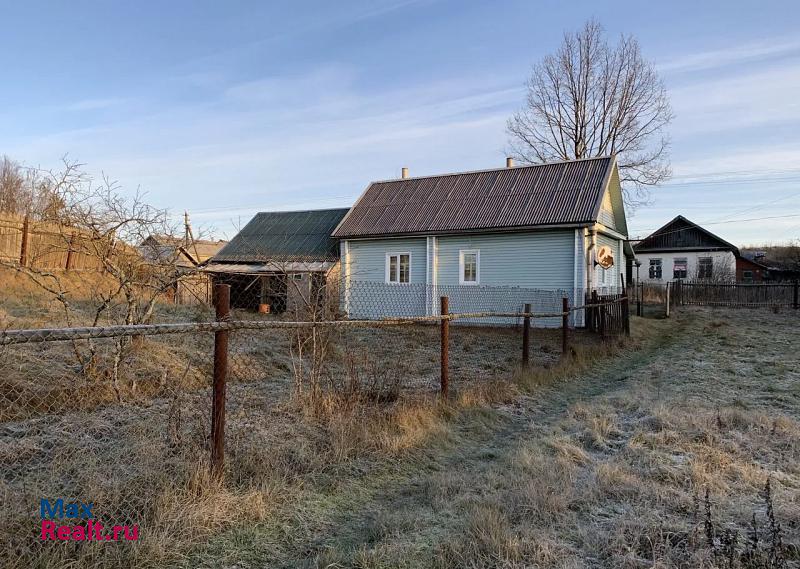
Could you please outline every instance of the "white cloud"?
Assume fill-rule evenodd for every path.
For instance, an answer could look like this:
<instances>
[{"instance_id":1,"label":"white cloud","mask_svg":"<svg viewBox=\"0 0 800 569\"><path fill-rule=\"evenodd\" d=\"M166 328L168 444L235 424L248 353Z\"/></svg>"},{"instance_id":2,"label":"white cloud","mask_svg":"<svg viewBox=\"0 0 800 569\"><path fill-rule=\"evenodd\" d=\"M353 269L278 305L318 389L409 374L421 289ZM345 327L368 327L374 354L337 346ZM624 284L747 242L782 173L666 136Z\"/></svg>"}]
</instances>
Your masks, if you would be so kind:
<instances>
[{"instance_id":1,"label":"white cloud","mask_svg":"<svg viewBox=\"0 0 800 569\"><path fill-rule=\"evenodd\" d=\"M771 176L781 178L792 172L800 174L800 140L794 142L775 144L763 144L756 146L742 146L736 149L716 153L709 151L701 158L686 159L673 163L673 170L677 183L707 180L710 174L714 179L746 180L755 176L761 178ZM717 173L725 173L725 176L715 175Z\"/></svg>"},{"instance_id":2,"label":"white cloud","mask_svg":"<svg viewBox=\"0 0 800 569\"><path fill-rule=\"evenodd\" d=\"M502 165L501 149L505 140L505 119L524 97L521 89L512 83L483 77L472 80L442 80L430 84L381 91L363 90L353 69L329 65L306 73L232 85L216 101L204 105L171 107L149 116L138 115L126 121L20 141L8 152L44 162L56 159L66 151L97 169L102 168L131 190L141 183L156 204L180 209L216 209L199 217L217 222L224 230L230 216L265 208L283 209L304 203L303 207L349 205L370 180L397 176L400 166L408 166L417 174Z\"/></svg>"},{"instance_id":3,"label":"white cloud","mask_svg":"<svg viewBox=\"0 0 800 569\"><path fill-rule=\"evenodd\" d=\"M773 38L737 45L731 45L725 48L696 53L685 54L663 61L657 65L658 70L665 73L677 73L713 69L733 65L776 58L788 55L797 55L800 51L800 40L793 38Z\"/></svg>"},{"instance_id":4,"label":"white cloud","mask_svg":"<svg viewBox=\"0 0 800 569\"><path fill-rule=\"evenodd\" d=\"M793 59L767 69L762 68L748 72L739 71L735 76L711 77L670 89L670 96L676 116L673 127L675 135L681 135L724 131L773 124L800 121L800 100L796 97L800 89L800 59Z\"/></svg>"},{"instance_id":5,"label":"white cloud","mask_svg":"<svg viewBox=\"0 0 800 569\"><path fill-rule=\"evenodd\" d=\"M121 105L127 102L127 99L121 98L112 98L93 98L77 101L67 105L62 109L69 111L92 111L106 109Z\"/></svg>"}]
</instances>

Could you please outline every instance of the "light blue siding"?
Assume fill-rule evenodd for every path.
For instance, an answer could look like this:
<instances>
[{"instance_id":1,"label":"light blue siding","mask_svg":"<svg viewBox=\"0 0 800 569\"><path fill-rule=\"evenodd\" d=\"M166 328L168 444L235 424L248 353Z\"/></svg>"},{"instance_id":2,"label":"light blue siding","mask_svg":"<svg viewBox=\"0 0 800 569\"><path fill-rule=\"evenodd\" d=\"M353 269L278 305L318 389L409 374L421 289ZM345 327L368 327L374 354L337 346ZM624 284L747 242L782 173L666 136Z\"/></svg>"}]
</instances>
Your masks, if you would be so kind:
<instances>
[{"instance_id":1,"label":"light blue siding","mask_svg":"<svg viewBox=\"0 0 800 569\"><path fill-rule=\"evenodd\" d=\"M574 286L574 263L575 235L573 230L481 235L467 235L438 238L437 283L442 290L459 285L460 259L460 250L480 250L479 285L464 285L457 294L451 294L451 310L456 312L520 310L523 303L530 303L534 312L549 313L560 311L563 292L571 296ZM558 319L534 321L536 326L556 326L561 323ZM491 290L503 286L507 291ZM542 291L554 291L550 295Z\"/></svg>"},{"instance_id":2,"label":"light blue siding","mask_svg":"<svg viewBox=\"0 0 800 569\"><path fill-rule=\"evenodd\" d=\"M572 289L574 278L574 230L559 231L444 237L438 238L438 285L459 285L459 250L480 250L480 286L507 286L543 289Z\"/></svg>"},{"instance_id":3,"label":"light blue siding","mask_svg":"<svg viewBox=\"0 0 800 569\"><path fill-rule=\"evenodd\" d=\"M360 240L348 241L349 253L342 271L345 279L346 293L346 306L351 318L372 318L388 316L414 316L425 315L426 252L426 238ZM386 257L388 253L407 253L411 255L409 284L386 284Z\"/></svg>"},{"instance_id":4,"label":"light blue siding","mask_svg":"<svg viewBox=\"0 0 800 569\"><path fill-rule=\"evenodd\" d=\"M368 240L349 241L350 257L348 266L350 279L365 282L376 282L385 283L386 265L386 253L411 253L411 259L410 284L424 284L426 277L426 238L422 238L402 239Z\"/></svg>"},{"instance_id":5,"label":"light blue siding","mask_svg":"<svg viewBox=\"0 0 800 569\"><path fill-rule=\"evenodd\" d=\"M575 230L554 231L482 235L438 236L434 239L419 238L348 241L349 252L343 270L348 283L347 308L350 317L410 316L436 312L437 296L448 295L452 312L519 311L524 303L531 303L534 311L551 313L560 311L562 295L572 296L575 282ZM411 252L411 285L385 284L386 254ZM480 250L479 285L459 285L460 264L459 254L461 250ZM560 319L534 320L535 325L559 325ZM514 323L514 319L504 319L495 323Z\"/></svg>"}]
</instances>

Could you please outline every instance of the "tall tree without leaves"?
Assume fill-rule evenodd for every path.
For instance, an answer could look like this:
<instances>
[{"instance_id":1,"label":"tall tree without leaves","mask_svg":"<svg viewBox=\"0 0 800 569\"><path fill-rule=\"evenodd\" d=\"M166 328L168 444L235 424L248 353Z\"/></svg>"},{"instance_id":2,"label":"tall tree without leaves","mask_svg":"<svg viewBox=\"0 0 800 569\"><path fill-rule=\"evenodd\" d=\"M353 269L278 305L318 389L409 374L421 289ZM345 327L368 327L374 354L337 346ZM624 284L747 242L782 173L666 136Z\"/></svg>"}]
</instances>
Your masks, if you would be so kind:
<instances>
[{"instance_id":1,"label":"tall tree without leaves","mask_svg":"<svg viewBox=\"0 0 800 569\"><path fill-rule=\"evenodd\" d=\"M521 162L532 163L577 159L616 154L627 203L633 205L644 202L649 195L650 187L667 179L670 174L668 150L669 144L666 128L673 116L665 87L653 65L643 58L637 41L632 36L622 36L616 45L609 44L599 23L590 20L579 32L566 34L560 48L536 65L527 83L527 102L508 122L510 153Z\"/></svg>"}]
</instances>

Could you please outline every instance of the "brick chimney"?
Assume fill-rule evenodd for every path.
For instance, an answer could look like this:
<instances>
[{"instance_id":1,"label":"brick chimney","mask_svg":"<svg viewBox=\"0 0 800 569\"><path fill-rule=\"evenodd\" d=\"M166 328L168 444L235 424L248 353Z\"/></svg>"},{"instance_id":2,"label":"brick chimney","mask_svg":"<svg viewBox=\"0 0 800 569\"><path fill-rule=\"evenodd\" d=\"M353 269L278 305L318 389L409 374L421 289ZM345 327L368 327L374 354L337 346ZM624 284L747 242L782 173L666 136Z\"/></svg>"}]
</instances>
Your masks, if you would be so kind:
<instances>
[{"instance_id":1,"label":"brick chimney","mask_svg":"<svg viewBox=\"0 0 800 569\"><path fill-rule=\"evenodd\" d=\"M403 179L407 179L409 176L409 171L408 167L402 167L401 174L401 178Z\"/></svg>"},{"instance_id":2,"label":"brick chimney","mask_svg":"<svg viewBox=\"0 0 800 569\"><path fill-rule=\"evenodd\" d=\"M513 158L509 157L507 157L506 160L506 168L511 168L514 166L513 162Z\"/></svg>"}]
</instances>

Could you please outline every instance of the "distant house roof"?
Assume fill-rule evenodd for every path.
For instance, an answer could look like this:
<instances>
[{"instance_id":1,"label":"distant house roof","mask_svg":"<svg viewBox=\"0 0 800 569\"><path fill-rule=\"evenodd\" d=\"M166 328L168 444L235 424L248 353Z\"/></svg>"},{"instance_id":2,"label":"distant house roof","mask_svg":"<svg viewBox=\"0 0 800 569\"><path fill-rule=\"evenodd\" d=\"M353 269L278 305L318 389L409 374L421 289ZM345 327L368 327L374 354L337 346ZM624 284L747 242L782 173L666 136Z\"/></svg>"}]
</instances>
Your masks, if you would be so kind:
<instances>
[{"instance_id":1,"label":"distant house roof","mask_svg":"<svg viewBox=\"0 0 800 569\"><path fill-rule=\"evenodd\" d=\"M335 231L333 236L340 238L509 229L557 225L589 224L597 221L606 185L616 165L613 156L554 163L375 182L371 183Z\"/></svg>"},{"instance_id":2,"label":"distant house roof","mask_svg":"<svg viewBox=\"0 0 800 569\"><path fill-rule=\"evenodd\" d=\"M678 216L633 246L636 253L665 251L712 251L727 250L733 252L738 258L739 254L738 248L682 216Z\"/></svg>"},{"instance_id":3,"label":"distant house roof","mask_svg":"<svg viewBox=\"0 0 800 569\"><path fill-rule=\"evenodd\" d=\"M736 262L737 264L737 268L749 268L765 270L769 270L770 267L762 263L756 261L744 255L737 257Z\"/></svg>"},{"instance_id":4,"label":"distant house roof","mask_svg":"<svg viewBox=\"0 0 800 569\"><path fill-rule=\"evenodd\" d=\"M326 261L338 259L339 251L337 241L330 236L332 232L346 214L348 208L305 211L279 212L260 212L223 248L212 259L212 263L236 263L305 262Z\"/></svg>"},{"instance_id":5,"label":"distant house roof","mask_svg":"<svg viewBox=\"0 0 800 569\"><path fill-rule=\"evenodd\" d=\"M167 235L151 235L138 247L142 255L148 260L163 259L175 259L177 266L192 267L202 264L212 257L226 245L226 241L195 240L186 245L184 238Z\"/></svg>"}]
</instances>

